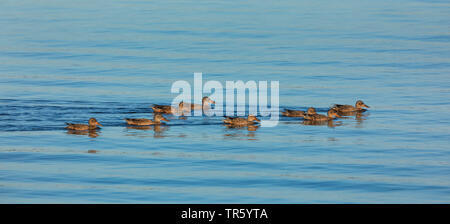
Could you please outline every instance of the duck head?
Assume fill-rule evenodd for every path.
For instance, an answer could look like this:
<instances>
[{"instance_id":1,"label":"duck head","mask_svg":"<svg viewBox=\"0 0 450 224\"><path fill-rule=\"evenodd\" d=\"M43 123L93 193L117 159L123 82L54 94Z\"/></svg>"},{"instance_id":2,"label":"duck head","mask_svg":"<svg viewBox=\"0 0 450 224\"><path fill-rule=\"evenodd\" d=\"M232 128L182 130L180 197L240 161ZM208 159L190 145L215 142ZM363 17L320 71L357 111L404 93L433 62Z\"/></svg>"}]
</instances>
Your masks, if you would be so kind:
<instances>
[{"instance_id":1,"label":"duck head","mask_svg":"<svg viewBox=\"0 0 450 224\"><path fill-rule=\"evenodd\" d=\"M162 114L158 113L154 115L154 120L155 122L159 122L164 121L168 122L171 120L166 119Z\"/></svg>"},{"instance_id":2,"label":"duck head","mask_svg":"<svg viewBox=\"0 0 450 224\"><path fill-rule=\"evenodd\" d=\"M330 118L339 117L339 118L341 117L335 109L330 109L327 113L328 117Z\"/></svg>"},{"instance_id":3,"label":"duck head","mask_svg":"<svg viewBox=\"0 0 450 224\"><path fill-rule=\"evenodd\" d=\"M311 115L316 114L316 112L315 108L311 107L307 109L307 115Z\"/></svg>"},{"instance_id":4,"label":"duck head","mask_svg":"<svg viewBox=\"0 0 450 224\"><path fill-rule=\"evenodd\" d=\"M260 121L255 115L249 115L247 120L250 122L253 121L261 122Z\"/></svg>"},{"instance_id":5,"label":"duck head","mask_svg":"<svg viewBox=\"0 0 450 224\"><path fill-rule=\"evenodd\" d=\"M90 118L88 124L89 122L89 126L95 126L99 125L100 126L104 126L102 125L94 118Z\"/></svg>"},{"instance_id":6,"label":"duck head","mask_svg":"<svg viewBox=\"0 0 450 224\"><path fill-rule=\"evenodd\" d=\"M202 98L202 102L203 106L205 103L214 104L215 104L215 101L211 100L208 96L206 96Z\"/></svg>"},{"instance_id":7,"label":"duck head","mask_svg":"<svg viewBox=\"0 0 450 224\"><path fill-rule=\"evenodd\" d=\"M356 108L358 109L362 109L363 107L370 108L369 106L365 104L362 100L358 100L355 105Z\"/></svg>"}]
</instances>

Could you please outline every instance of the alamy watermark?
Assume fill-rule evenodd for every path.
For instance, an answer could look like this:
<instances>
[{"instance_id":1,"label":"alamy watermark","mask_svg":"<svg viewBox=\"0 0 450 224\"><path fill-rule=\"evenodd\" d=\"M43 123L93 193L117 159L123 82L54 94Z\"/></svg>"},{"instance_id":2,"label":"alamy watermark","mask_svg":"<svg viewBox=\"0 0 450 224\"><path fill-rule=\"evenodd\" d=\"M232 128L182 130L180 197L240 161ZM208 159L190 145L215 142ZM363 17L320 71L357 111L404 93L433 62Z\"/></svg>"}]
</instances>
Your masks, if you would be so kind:
<instances>
[{"instance_id":1,"label":"alamy watermark","mask_svg":"<svg viewBox=\"0 0 450 224\"><path fill-rule=\"evenodd\" d=\"M248 114L250 114L262 117L261 122L261 127L272 127L278 125L279 115L279 81L270 81L270 107L268 104L268 81L247 81L245 84L242 80L234 81L226 81L225 86L225 92L221 82L212 80L203 83L202 73L194 73L194 88L192 89L190 83L184 80L179 80L173 83L170 92L180 94L172 100L172 113L178 116L182 115L187 116L222 116L242 116L246 115L246 108L248 105ZM193 104L192 101L200 103L202 104ZM247 100L247 90L248 92L248 103ZM210 105L214 103L214 108Z\"/></svg>"}]
</instances>

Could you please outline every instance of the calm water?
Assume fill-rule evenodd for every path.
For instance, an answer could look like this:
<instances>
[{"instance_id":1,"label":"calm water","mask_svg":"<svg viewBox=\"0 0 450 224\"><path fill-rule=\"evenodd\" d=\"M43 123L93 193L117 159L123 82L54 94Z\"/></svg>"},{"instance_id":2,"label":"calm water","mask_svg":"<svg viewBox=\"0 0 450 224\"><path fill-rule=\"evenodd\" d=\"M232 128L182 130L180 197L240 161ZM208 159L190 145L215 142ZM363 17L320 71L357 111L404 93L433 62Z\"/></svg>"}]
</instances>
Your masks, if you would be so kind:
<instances>
[{"instance_id":1,"label":"calm water","mask_svg":"<svg viewBox=\"0 0 450 224\"><path fill-rule=\"evenodd\" d=\"M239 4L232 1L107 1L3 1L0 6L0 203L450 203L450 3L446 1L323 1L319 3L302 1L286 1L279 3L257 0ZM203 72L204 81L264 80L280 82L280 107L304 109L312 105L324 113L332 103L352 104L360 98L372 107L362 117L339 119L329 126L304 125L301 119L282 118L277 127L252 130L226 128L219 117L198 117L182 120L172 117L169 125L145 130L127 128L123 121L125 117L152 117L150 104L169 104L176 95L169 90L175 80L193 81L193 72ZM64 122L86 123L89 117L96 117L105 127L90 136L67 133Z\"/></svg>"}]
</instances>

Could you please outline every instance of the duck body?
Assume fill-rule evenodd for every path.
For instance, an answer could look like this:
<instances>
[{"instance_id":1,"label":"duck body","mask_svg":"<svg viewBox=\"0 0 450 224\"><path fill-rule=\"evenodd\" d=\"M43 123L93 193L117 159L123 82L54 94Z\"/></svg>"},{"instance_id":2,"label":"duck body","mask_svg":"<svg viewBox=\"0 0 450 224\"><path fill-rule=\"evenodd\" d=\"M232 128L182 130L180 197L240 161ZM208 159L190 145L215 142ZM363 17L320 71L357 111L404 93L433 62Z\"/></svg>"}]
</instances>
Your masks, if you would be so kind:
<instances>
[{"instance_id":1,"label":"duck body","mask_svg":"<svg viewBox=\"0 0 450 224\"><path fill-rule=\"evenodd\" d=\"M181 103L180 101L178 108L177 107L173 107L169 105L154 105L152 108L155 113L173 114L181 114L182 116L184 109L185 105L183 101Z\"/></svg>"},{"instance_id":2,"label":"duck body","mask_svg":"<svg viewBox=\"0 0 450 224\"><path fill-rule=\"evenodd\" d=\"M313 115L308 115L304 117L306 119L304 120L315 121L326 121L334 118L329 118L328 116L320 114L315 114Z\"/></svg>"},{"instance_id":3,"label":"duck body","mask_svg":"<svg viewBox=\"0 0 450 224\"><path fill-rule=\"evenodd\" d=\"M66 123L67 126L66 129L73 130L83 131L88 130L94 130L98 128L97 125L102 126L95 118L90 118L88 124L82 124Z\"/></svg>"},{"instance_id":4,"label":"duck body","mask_svg":"<svg viewBox=\"0 0 450 224\"><path fill-rule=\"evenodd\" d=\"M364 101L358 100L355 104L355 106L350 105L346 105L336 104L331 108L337 111L342 113L351 112L353 112L358 111L363 112L367 110L362 107L369 108L371 108L363 102Z\"/></svg>"},{"instance_id":5,"label":"duck body","mask_svg":"<svg viewBox=\"0 0 450 224\"><path fill-rule=\"evenodd\" d=\"M125 118L126 123L130 125L135 125L139 126L148 125L153 125L164 124L160 121L169 121L160 114L155 114L153 120L142 118Z\"/></svg>"},{"instance_id":6,"label":"duck body","mask_svg":"<svg viewBox=\"0 0 450 224\"><path fill-rule=\"evenodd\" d=\"M208 96L206 96L202 98L202 104L195 104L187 103L183 103L182 106L181 105L183 111L190 112L190 110L198 110L209 109L212 107L209 105L214 104L215 104L215 101L211 100Z\"/></svg>"},{"instance_id":7,"label":"duck body","mask_svg":"<svg viewBox=\"0 0 450 224\"><path fill-rule=\"evenodd\" d=\"M344 112L338 111L338 114L341 116L352 116L361 117L363 112L368 111L365 109L360 109L362 110L352 111L346 111Z\"/></svg>"},{"instance_id":8,"label":"duck body","mask_svg":"<svg viewBox=\"0 0 450 224\"><path fill-rule=\"evenodd\" d=\"M298 110L294 110L284 109L286 110L282 112L282 115L288 117L305 117L307 115L312 115L317 113L313 107L310 107L306 112Z\"/></svg>"},{"instance_id":9,"label":"duck body","mask_svg":"<svg viewBox=\"0 0 450 224\"><path fill-rule=\"evenodd\" d=\"M172 106L166 105L154 105L152 108L155 113L172 113Z\"/></svg>"},{"instance_id":10,"label":"duck body","mask_svg":"<svg viewBox=\"0 0 450 224\"><path fill-rule=\"evenodd\" d=\"M254 122L260 122L260 120L256 118L257 117L253 115L249 115L247 118L235 117L224 117L226 118L222 121L226 124L234 125L239 126L243 126L252 125L256 123Z\"/></svg>"},{"instance_id":11,"label":"duck body","mask_svg":"<svg viewBox=\"0 0 450 224\"><path fill-rule=\"evenodd\" d=\"M304 117L306 113L303 111L297 110L293 110L285 109L285 111L281 112L282 115L288 117Z\"/></svg>"},{"instance_id":12,"label":"duck body","mask_svg":"<svg viewBox=\"0 0 450 224\"><path fill-rule=\"evenodd\" d=\"M327 115L317 114L306 115L304 118L305 120L316 121L325 121L332 120L336 117L341 117L336 110L332 109L330 109L327 113Z\"/></svg>"},{"instance_id":13,"label":"duck body","mask_svg":"<svg viewBox=\"0 0 450 224\"><path fill-rule=\"evenodd\" d=\"M185 103L182 100L177 107L173 107L169 105L154 105L152 108L155 113L173 114L182 116L186 113L188 113L195 108L197 108L197 106L200 106L201 108L201 105Z\"/></svg>"}]
</instances>

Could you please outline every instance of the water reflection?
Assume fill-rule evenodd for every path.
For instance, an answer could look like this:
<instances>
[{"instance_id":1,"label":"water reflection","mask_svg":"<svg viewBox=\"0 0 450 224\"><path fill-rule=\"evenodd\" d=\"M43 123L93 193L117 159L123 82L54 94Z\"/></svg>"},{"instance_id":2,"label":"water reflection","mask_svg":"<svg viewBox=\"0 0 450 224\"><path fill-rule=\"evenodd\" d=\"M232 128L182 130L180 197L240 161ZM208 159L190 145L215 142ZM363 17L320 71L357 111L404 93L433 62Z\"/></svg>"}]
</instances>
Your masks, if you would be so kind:
<instances>
[{"instance_id":1,"label":"water reflection","mask_svg":"<svg viewBox=\"0 0 450 224\"><path fill-rule=\"evenodd\" d=\"M309 120L305 120L301 123L304 125L324 126L326 125L327 126L330 128L334 128L335 127L340 126L342 125L342 121L331 120L325 121L317 121Z\"/></svg>"},{"instance_id":2,"label":"water reflection","mask_svg":"<svg viewBox=\"0 0 450 224\"><path fill-rule=\"evenodd\" d=\"M260 127L257 125L241 125L229 124L225 124L223 125L227 127L227 129L247 129L249 131L255 131Z\"/></svg>"},{"instance_id":3,"label":"water reflection","mask_svg":"<svg viewBox=\"0 0 450 224\"><path fill-rule=\"evenodd\" d=\"M158 138L160 138L167 137L163 134L168 130L169 130L169 126L165 125L149 125L145 126L127 126L126 129L129 130L134 130L149 131L153 130L153 135L151 135L151 137ZM150 137L147 132L128 132L128 136L148 137Z\"/></svg>"},{"instance_id":4,"label":"water reflection","mask_svg":"<svg viewBox=\"0 0 450 224\"><path fill-rule=\"evenodd\" d=\"M367 110L362 110L362 111L344 112L339 112L339 115L342 116L343 116L343 118L353 117L354 115L356 122L356 127L358 128L362 128L363 126L363 121L366 120L369 114L370 113L363 113Z\"/></svg>"},{"instance_id":5,"label":"water reflection","mask_svg":"<svg viewBox=\"0 0 450 224\"><path fill-rule=\"evenodd\" d=\"M256 125L238 125L224 124L225 127L226 125L227 130L231 130L230 131L234 130L238 131L247 129L248 133L240 133L236 132L234 133L230 133L224 134L225 138L241 138L243 137L248 139L246 140L257 140L255 135L256 131L260 126Z\"/></svg>"},{"instance_id":6,"label":"water reflection","mask_svg":"<svg viewBox=\"0 0 450 224\"><path fill-rule=\"evenodd\" d=\"M92 138L95 138L99 136L100 131L96 130L98 129L93 129L91 130L67 130L67 134L76 135L87 135Z\"/></svg>"}]
</instances>

